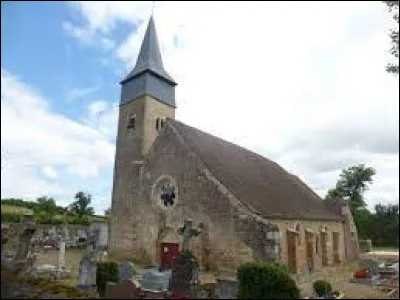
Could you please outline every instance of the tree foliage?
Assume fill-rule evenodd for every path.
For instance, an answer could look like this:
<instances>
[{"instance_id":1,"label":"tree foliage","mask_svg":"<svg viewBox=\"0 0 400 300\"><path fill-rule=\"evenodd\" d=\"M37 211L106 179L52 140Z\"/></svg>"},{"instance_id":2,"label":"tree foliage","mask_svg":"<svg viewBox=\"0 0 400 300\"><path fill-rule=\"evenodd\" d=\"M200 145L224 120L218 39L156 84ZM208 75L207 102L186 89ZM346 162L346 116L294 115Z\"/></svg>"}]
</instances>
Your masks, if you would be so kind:
<instances>
[{"instance_id":1,"label":"tree foliage","mask_svg":"<svg viewBox=\"0 0 400 300\"><path fill-rule=\"evenodd\" d=\"M109 208L105 210L104 213L105 216L110 216L111 212L111 208Z\"/></svg>"},{"instance_id":2,"label":"tree foliage","mask_svg":"<svg viewBox=\"0 0 400 300\"><path fill-rule=\"evenodd\" d=\"M359 164L348 168L343 170L338 181L333 189L329 190L326 199L333 200L345 200L348 204L352 213L367 206L363 198L363 193L368 189L368 185L373 182L372 178L375 174L375 170L371 167L367 167L363 164Z\"/></svg>"},{"instance_id":3,"label":"tree foliage","mask_svg":"<svg viewBox=\"0 0 400 300\"><path fill-rule=\"evenodd\" d=\"M37 200L38 205L36 206L35 211L39 211L44 214L45 214L49 217L50 217L54 216L57 212L57 207L56 202L53 198L45 196L41 196L43 197L39 197Z\"/></svg>"},{"instance_id":4,"label":"tree foliage","mask_svg":"<svg viewBox=\"0 0 400 300\"><path fill-rule=\"evenodd\" d=\"M85 215L94 215L94 208L89 206L92 198L90 194L81 191L77 193L76 193L75 197L76 201L73 202L71 206L71 211L77 214L81 218Z\"/></svg>"},{"instance_id":5,"label":"tree foliage","mask_svg":"<svg viewBox=\"0 0 400 300\"><path fill-rule=\"evenodd\" d=\"M393 29L391 29L390 36L392 43L392 47L390 51L391 54L395 57L396 63L387 65L386 69L389 73L393 73L398 74L399 72L399 30L398 26L399 22L399 1L383 1L387 6L389 10L392 14L393 15L393 19L397 22L397 27Z\"/></svg>"},{"instance_id":6,"label":"tree foliage","mask_svg":"<svg viewBox=\"0 0 400 300\"><path fill-rule=\"evenodd\" d=\"M399 206L391 204L379 204L375 206L375 212L371 212L367 208L363 195L373 181L373 177L376 171L370 167L366 167L363 163L343 170L334 188L328 191L325 199L329 201L346 201L350 208L360 238L365 239L371 239L374 246L390 246L399 247Z\"/></svg>"},{"instance_id":7,"label":"tree foliage","mask_svg":"<svg viewBox=\"0 0 400 300\"><path fill-rule=\"evenodd\" d=\"M375 246L399 247L399 204L379 204L375 206L375 213L371 214L370 227L370 231L366 237L370 238Z\"/></svg>"}]
</instances>

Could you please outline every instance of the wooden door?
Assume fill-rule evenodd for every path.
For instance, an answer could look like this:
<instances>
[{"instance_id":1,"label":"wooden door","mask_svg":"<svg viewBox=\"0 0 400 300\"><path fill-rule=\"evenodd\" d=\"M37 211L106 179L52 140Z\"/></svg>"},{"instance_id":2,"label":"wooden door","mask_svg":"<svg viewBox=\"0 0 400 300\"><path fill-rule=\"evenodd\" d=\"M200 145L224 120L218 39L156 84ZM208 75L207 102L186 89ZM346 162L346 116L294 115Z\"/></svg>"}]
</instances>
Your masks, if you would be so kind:
<instances>
[{"instance_id":1,"label":"wooden door","mask_svg":"<svg viewBox=\"0 0 400 300\"><path fill-rule=\"evenodd\" d=\"M289 231L287 231L287 248L288 262L288 266L291 272L295 273L297 272L297 268L296 249L296 238L297 234L293 232Z\"/></svg>"},{"instance_id":2,"label":"wooden door","mask_svg":"<svg viewBox=\"0 0 400 300\"><path fill-rule=\"evenodd\" d=\"M306 245L306 256L307 262L306 260L307 266L307 267L311 267L311 269L314 269L314 235L311 233L306 231L305 233Z\"/></svg>"},{"instance_id":3,"label":"wooden door","mask_svg":"<svg viewBox=\"0 0 400 300\"><path fill-rule=\"evenodd\" d=\"M328 266L328 260L327 237L327 233L323 232L321 232L321 250L322 262L322 266Z\"/></svg>"},{"instance_id":4,"label":"wooden door","mask_svg":"<svg viewBox=\"0 0 400 300\"><path fill-rule=\"evenodd\" d=\"M161 246L161 265L163 269L171 269L173 265L174 261L176 257L179 253L179 244L177 243L162 243Z\"/></svg>"},{"instance_id":5,"label":"wooden door","mask_svg":"<svg viewBox=\"0 0 400 300\"><path fill-rule=\"evenodd\" d=\"M333 261L335 264L339 264L340 263L339 250L339 233L337 232L332 232L333 252Z\"/></svg>"}]
</instances>

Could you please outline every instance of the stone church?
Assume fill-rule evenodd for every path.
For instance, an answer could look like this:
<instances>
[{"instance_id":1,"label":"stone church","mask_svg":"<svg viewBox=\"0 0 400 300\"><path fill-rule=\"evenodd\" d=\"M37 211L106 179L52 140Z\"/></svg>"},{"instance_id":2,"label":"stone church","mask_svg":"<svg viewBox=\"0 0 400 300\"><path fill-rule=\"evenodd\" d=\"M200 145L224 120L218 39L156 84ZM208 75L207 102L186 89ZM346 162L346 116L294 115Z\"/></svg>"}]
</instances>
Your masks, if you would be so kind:
<instances>
[{"instance_id":1,"label":"stone church","mask_svg":"<svg viewBox=\"0 0 400 300\"><path fill-rule=\"evenodd\" d=\"M150 18L135 66L122 82L115 161L109 244L110 256L121 259L137 259L169 268L181 247L182 239L178 231L186 219L192 220L193 228L200 228L200 234L190 240L190 248L199 261L201 269L236 269L240 264L254 259L265 260L280 260L286 263L293 272L302 272L311 266L315 269L356 258L358 254L357 232L348 206L339 204L329 205L296 176L289 173L276 163L260 155L175 120L175 88L177 83L164 69L153 18Z\"/></svg>"}]
</instances>

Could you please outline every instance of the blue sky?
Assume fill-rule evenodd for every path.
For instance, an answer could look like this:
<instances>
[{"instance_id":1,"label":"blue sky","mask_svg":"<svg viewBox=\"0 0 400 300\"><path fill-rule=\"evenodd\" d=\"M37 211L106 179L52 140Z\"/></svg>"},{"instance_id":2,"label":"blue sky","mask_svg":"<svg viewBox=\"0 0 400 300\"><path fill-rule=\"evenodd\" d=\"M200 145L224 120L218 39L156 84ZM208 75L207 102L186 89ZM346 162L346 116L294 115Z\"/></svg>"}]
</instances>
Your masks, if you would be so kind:
<instances>
[{"instance_id":1,"label":"blue sky","mask_svg":"<svg viewBox=\"0 0 400 300\"><path fill-rule=\"evenodd\" d=\"M366 195L369 207L379 202L396 202L399 196L398 79L386 73L383 66L390 60L388 30L393 25L385 6L380 2L296 3L274 2L234 2L228 8L224 2L156 2L154 15L165 67L178 83L176 94L178 107L175 117L186 123L267 156L298 176L322 196L335 184L341 169L357 163L364 163L376 168L377 174L373 185ZM82 189L92 193L96 212L101 213L110 206L114 152L120 91L119 82L134 64L151 10L152 1L75 2L1 2L1 47L2 197L20 197L32 199L42 195L54 196L63 206L71 202L75 192Z\"/></svg>"}]
</instances>

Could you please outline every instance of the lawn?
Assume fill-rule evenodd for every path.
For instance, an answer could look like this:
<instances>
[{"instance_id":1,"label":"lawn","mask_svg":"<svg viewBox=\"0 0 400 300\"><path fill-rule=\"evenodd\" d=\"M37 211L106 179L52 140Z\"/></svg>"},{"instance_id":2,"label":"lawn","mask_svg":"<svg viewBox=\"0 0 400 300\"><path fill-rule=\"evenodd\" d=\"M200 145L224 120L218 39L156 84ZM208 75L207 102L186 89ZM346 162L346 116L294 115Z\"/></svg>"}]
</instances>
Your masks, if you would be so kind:
<instances>
[{"instance_id":1,"label":"lawn","mask_svg":"<svg viewBox=\"0 0 400 300\"><path fill-rule=\"evenodd\" d=\"M32 209L30 209L22 207L10 205L2 204L1 207L1 212L4 213L9 214L22 215L26 214L33 215L34 213Z\"/></svg>"}]
</instances>

